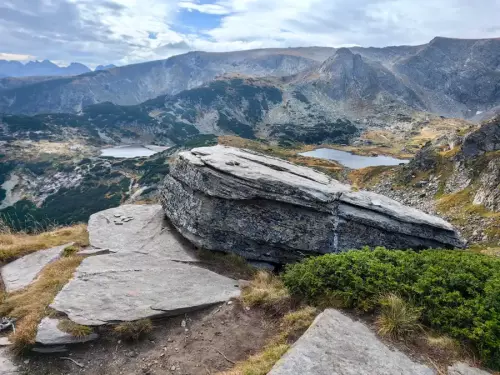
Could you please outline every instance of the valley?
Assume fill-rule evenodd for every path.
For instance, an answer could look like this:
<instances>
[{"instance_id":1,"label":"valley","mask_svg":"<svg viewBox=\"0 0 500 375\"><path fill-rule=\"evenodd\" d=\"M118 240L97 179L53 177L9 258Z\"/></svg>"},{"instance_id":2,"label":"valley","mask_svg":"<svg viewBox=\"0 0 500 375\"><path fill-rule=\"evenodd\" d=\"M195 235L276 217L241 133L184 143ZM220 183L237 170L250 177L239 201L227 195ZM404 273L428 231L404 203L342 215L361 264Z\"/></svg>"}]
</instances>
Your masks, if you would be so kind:
<instances>
[{"instance_id":1,"label":"valley","mask_svg":"<svg viewBox=\"0 0 500 375\"><path fill-rule=\"evenodd\" d=\"M1 314L18 319L10 336L17 366L29 375L79 373L266 375L331 373L331 363L339 364L339 373L370 373L375 366L381 374L477 374L455 370L463 365L495 369L500 368L498 303L500 234L500 39L457 39L437 37L420 46L269 48L229 52L190 52L155 61L117 67L111 66L68 73L64 68L56 75L27 76L17 64L7 67L17 73L0 78L0 258L3 284ZM69 357L34 355L30 350L71 352ZM5 352L0 349L0 373Z\"/></svg>"}]
</instances>

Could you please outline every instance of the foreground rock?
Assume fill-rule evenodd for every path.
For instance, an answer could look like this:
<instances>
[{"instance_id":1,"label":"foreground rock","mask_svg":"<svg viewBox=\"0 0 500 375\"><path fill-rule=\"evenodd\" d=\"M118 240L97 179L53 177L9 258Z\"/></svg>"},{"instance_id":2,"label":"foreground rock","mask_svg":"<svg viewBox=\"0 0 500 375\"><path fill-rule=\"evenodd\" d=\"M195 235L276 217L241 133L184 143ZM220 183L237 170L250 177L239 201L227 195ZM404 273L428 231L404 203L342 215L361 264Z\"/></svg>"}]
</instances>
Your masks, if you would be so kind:
<instances>
[{"instance_id":1,"label":"foreground rock","mask_svg":"<svg viewBox=\"0 0 500 375\"><path fill-rule=\"evenodd\" d=\"M71 344L82 343L90 341L95 340L99 337L97 334L93 333L83 336L77 337L67 333L59 329L58 325L60 321L57 319L48 318L44 318L41 322L38 328L37 336L35 341L40 344L47 345L52 345Z\"/></svg>"},{"instance_id":2,"label":"foreground rock","mask_svg":"<svg viewBox=\"0 0 500 375\"><path fill-rule=\"evenodd\" d=\"M396 350L391 349L381 342L369 328L360 322L356 322L336 310L328 309L319 315L310 327L288 352L281 358L268 375L289 375L293 374L310 375L423 375L433 375L436 373L426 366L416 363L404 354Z\"/></svg>"},{"instance_id":3,"label":"foreground rock","mask_svg":"<svg viewBox=\"0 0 500 375\"><path fill-rule=\"evenodd\" d=\"M480 369L472 367L467 364L462 362L458 362L453 365L448 367L448 375L491 375L490 373Z\"/></svg>"},{"instance_id":4,"label":"foreground rock","mask_svg":"<svg viewBox=\"0 0 500 375\"><path fill-rule=\"evenodd\" d=\"M414 249L443 247L450 248L464 246L453 226L441 219L402 205L391 199L374 193L352 191L350 187L311 169L294 165L283 160L251 152L224 146L214 146L195 149L180 153L173 164L161 190L161 201L167 215L183 236L198 246L210 249L237 253L249 259L282 263L292 261L307 255L330 253L366 246L384 246L389 248Z\"/></svg>"},{"instance_id":5,"label":"foreground rock","mask_svg":"<svg viewBox=\"0 0 500 375\"><path fill-rule=\"evenodd\" d=\"M94 326L160 316L174 315L198 309L239 296L239 290L234 280L197 266L190 245L164 222L161 205L128 205L104 211L92 216L89 223L90 244L94 249L107 248L112 253L87 257L76 270L75 275L56 297L51 305L54 309L67 315L70 320L79 324ZM134 220L124 221L122 225L116 225L114 220L125 216Z\"/></svg>"},{"instance_id":6,"label":"foreground rock","mask_svg":"<svg viewBox=\"0 0 500 375\"><path fill-rule=\"evenodd\" d=\"M72 245L72 242L64 245L45 250L38 251L27 255L4 266L1 271L2 278L4 283L6 292L11 293L23 289L33 282L43 268L50 263L58 259L63 251L65 247Z\"/></svg>"}]
</instances>

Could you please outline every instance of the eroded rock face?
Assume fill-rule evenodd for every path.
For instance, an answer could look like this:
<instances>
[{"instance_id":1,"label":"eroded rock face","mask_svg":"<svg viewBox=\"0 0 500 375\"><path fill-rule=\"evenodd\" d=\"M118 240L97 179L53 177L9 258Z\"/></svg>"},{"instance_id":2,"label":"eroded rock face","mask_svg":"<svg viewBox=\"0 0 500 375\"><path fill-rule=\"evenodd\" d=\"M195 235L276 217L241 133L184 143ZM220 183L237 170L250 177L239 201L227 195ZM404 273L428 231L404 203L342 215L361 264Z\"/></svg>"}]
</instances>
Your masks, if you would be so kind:
<instances>
[{"instance_id":1,"label":"eroded rock face","mask_svg":"<svg viewBox=\"0 0 500 375\"><path fill-rule=\"evenodd\" d=\"M383 246L402 249L412 248L463 247L462 241L452 226L441 219L402 205L393 200L378 194L362 191L353 191L350 187L311 169L294 165L283 160L239 149L221 146L194 149L179 154L164 182L161 192L161 200L166 214L182 235L196 245L205 248L237 253L248 259L285 263L310 255L338 252L363 246Z\"/></svg>"}]
</instances>

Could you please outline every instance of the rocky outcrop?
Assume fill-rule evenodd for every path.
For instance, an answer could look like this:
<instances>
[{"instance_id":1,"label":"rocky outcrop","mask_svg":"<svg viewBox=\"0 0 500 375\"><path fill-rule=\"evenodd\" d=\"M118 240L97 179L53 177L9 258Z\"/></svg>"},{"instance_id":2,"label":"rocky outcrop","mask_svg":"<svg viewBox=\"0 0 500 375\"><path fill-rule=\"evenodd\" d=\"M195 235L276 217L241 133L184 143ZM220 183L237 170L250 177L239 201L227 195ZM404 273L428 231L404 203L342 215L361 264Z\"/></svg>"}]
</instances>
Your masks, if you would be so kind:
<instances>
[{"instance_id":1,"label":"rocky outcrop","mask_svg":"<svg viewBox=\"0 0 500 375\"><path fill-rule=\"evenodd\" d=\"M108 254L88 256L77 269L74 276L57 295L50 307L65 315L71 320L79 324L96 326L153 317L175 315L191 311L222 302L240 296L236 281L198 266L191 246L171 228L165 223L161 205L125 205L92 215L89 224L90 245L95 249L106 250Z\"/></svg>"},{"instance_id":2,"label":"rocky outcrop","mask_svg":"<svg viewBox=\"0 0 500 375\"><path fill-rule=\"evenodd\" d=\"M462 241L451 225L443 220L412 208L406 207L387 197L364 191L353 191L350 187L311 169L294 165L280 159L229 147L216 146L196 149L180 153L173 164L161 190L161 200L166 214L182 235L199 247L236 253L248 259L280 263L290 262L308 255L331 253L366 246L383 246L402 249L412 248L461 247Z\"/></svg>"},{"instance_id":3,"label":"rocky outcrop","mask_svg":"<svg viewBox=\"0 0 500 375\"><path fill-rule=\"evenodd\" d=\"M399 351L388 347L378 339L374 333L364 324L355 321L336 310L328 309L319 315L306 332L284 356L277 363L269 373L269 375L289 375L293 374L308 375L345 375L349 374L364 375L432 375L436 373L428 367L415 362Z\"/></svg>"}]
</instances>

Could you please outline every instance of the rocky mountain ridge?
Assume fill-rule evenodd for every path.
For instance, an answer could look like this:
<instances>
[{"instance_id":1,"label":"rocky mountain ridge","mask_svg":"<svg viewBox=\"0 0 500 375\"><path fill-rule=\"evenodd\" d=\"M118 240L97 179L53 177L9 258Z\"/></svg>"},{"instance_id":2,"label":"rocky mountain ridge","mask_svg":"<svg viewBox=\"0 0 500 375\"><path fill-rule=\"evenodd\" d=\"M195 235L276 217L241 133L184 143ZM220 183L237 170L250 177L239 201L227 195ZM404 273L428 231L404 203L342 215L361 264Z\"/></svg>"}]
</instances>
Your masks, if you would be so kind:
<instances>
[{"instance_id":1,"label":"rocky mountain ridge","mask_svg":"<svg viewBox=\"0 0 500 375\"><path fill-rule=\"evenodd\" d=\"M30 61L25 64L18 61L0 60L0 78L5 77L19 77L42 76L72 76L87 73L92 70L83 64L74 62L65 67L59 66L48 60L38 61Z\"/></svg>"},{"instance_id":2,"label":"rocky mountain ridge","mask_svg":"<svg viewBox=\"0 0 500 375\"><path fill-rule=\"evenodd\" d=\"M172 95L204 85L219 76L230 73L254 77L284 77L283 82L291 84L309 100L318 101L325 99L333 102L339 118L344 116L365 119L385 113L405 110L423 110L441 115L461 117L476 120L494 113L500 104L498 90L500 79L500 39L468 40L443 38L437 37L426 45L373 48L332 49L319 47L259 50L221 53L192 52L163 60L121 67L107 71L95 72L67 79L55 79L27 84L10 81L0 86L0 112L29 114L53 112L78 112L88 105L109 101L115 104L128 105L137 104L161 95Z\"/></svg>"}]
</instances>

